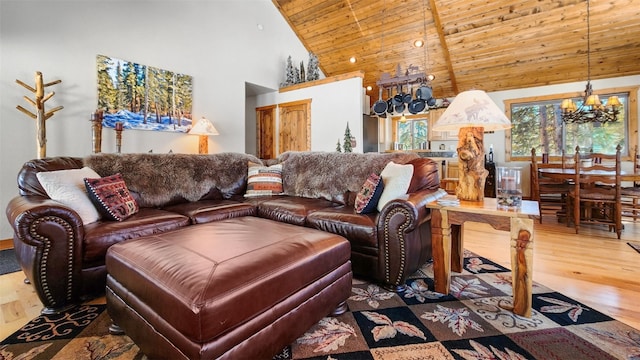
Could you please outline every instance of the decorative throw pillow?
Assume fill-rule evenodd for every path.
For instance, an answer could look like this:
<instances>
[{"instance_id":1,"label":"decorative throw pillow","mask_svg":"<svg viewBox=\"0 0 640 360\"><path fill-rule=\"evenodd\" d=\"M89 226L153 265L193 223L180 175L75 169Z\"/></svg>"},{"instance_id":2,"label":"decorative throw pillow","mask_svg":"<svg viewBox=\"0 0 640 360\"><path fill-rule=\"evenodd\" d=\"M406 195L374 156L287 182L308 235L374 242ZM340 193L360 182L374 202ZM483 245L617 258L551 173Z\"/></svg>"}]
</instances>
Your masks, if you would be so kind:
<instances>
[{"instance_id":1,"label":"decorative throw pillow","mask_svg":"<svg viewBox=\"0 0 640 360\"><path fill-rule=\"evenodd\" d=\"M122 221L139 211L138 205L127 188L121 174L119 173L101 178L85 178L84 182L90 198L92 202L101 214L108 219L118 221Z\"/></svg>"},{"instance_id":2,"label":"decorative throw pillow","mask_svg":"<svg viewBox=\"0 0 640 360\"><path fill-rule=\"evenodd\" d=\"M375 211L384 187L382 179L378 174L372 173L366 180L356 197L354 207L357 214L367 214Z\"/></svg>"},{"instance_id":3,"label":"decorative throw pillow","mask_svg":"<svg viewBox=\"0 0 640 360\"><path fill-rule=\"evenodd\" d=\"M244 197L278 195L283 193L282 170L282 164L277 164L270 166L265 166L257 163L249 162L248 165L248 171L247 190Z\"/></svg>"},{"instance_id":4,"label":"decorative throw pillow","mask_svg":"<svg viewBox=\"0 0 640 360\"><path fill-rule=\"evenodd\" d=\"M80 169L73 169L43 172L39 172L35 175L50 198L63 204L74 210L79 215L82 220L83 224L88 224L99 220L100 215L88 196L83 180L85 177L100 177L95 171L88 167L84 167Z\"/></svg>"},{"instance_id":5,"label":"decorative throw pillow","mask_svg":"<svg viewBox=\"0 0 640 360\"><path fill-rule=\"evenodd\" d=\"M408 164L403 165L392 162L389 162L380 174L384 183L384 188L377 206L378 211L381 211L388 202L394 199L401 197L407 193L413 174L413 166Z\"/></svg>"}]
</instances>

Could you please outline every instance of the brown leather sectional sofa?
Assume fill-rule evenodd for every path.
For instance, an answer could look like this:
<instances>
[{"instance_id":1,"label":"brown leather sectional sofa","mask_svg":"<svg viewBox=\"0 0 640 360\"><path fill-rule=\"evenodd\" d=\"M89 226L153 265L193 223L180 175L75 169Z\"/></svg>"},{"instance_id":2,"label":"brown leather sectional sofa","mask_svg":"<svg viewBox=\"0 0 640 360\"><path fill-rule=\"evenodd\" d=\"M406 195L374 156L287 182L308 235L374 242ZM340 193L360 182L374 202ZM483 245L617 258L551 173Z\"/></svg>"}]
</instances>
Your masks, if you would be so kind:
<instances>
[{"instance_id":1,"label":"brown leather sectional sofa","mask_svg":"<svg viewBox=\"0 0 640 360\"><path fill-rule=\"evenodd\" d=\"M85 158L59 157L28 161L18 173L19 196L11 200L6 209L8 219L14 230L14 245L21 267L45 306L44 313L57 312L86 298L104 293L106 275L105 258L107 249L112 245L126 240L170 231L191 225L242 216L254 216L319 229L343 236L351 242L351 259L354 276L373 280L389 288L401 288L407 278L431 257L430 213L423 205L446 193L440 190L436 163L412 153L368 154L315 152L286 152L267 164L282 163L284 195L246 198L248 162L264 163L252 155L236 153L223 153L211 155L162 154L96 154ZM124 221L101 220L85 225L75 211L49 198L36 177L36 172L90 167L103 177L120 172L140 208L139 212ZM357 193L370 173L380 173L389 161L414 164L414 180L420 189L387 203L381 211L370 214L356 214L353 204Z\"/></svg>"}]
</instances>

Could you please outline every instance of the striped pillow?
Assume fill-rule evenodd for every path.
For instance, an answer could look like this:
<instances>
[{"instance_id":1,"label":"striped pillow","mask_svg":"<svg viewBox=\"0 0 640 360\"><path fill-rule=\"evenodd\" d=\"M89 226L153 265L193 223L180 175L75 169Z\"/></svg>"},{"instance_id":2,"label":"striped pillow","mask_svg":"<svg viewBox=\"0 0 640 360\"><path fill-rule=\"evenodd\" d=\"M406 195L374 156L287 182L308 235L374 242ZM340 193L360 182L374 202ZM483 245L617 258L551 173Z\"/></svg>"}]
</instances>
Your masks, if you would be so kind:
<instances>
[{"instance_id":1,"label":"striped pillow","mask_svg":"<svg viewBox=\"0 0 640 360\"><path fill-rule=\"evenodd\" d=\"M282 164L278 164L270 166L266 166L251 162L248 162L248 171L247 190L244 197L247 197L278 195L283 193L282 170Z\"/></svg>"}]
</instances>

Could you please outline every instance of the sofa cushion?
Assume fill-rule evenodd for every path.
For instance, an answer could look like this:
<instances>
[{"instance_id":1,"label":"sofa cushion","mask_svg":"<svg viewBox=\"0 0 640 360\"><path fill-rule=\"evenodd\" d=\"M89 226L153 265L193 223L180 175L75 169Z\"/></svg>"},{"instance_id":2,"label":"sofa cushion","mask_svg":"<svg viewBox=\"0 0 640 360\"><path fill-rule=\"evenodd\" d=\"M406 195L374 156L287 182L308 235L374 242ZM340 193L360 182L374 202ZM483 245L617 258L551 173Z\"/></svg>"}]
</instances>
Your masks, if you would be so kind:
<instances>
[{"instance_id":1,"label":"sofa cushion","mask_svg":"<svg viewBox=\"0 0 640 360\"><path fill-rule=\"evenodd\" d=\"M258 216L269 219L301 226L304 226L306 218L309 214L319 210L330 208L338 205L327 200L301 197L280 196L275 198L260 202L258 205Z\"/></svg>"},{"instance_id":2,"label":"sofa cushion","mask_svg":"<svg viewBox=\"0 0 640 360\"><path fill-rule=\"evenodd\" d=\"M17 179L19 194L25 196L35 195L38 196L48 196L44 189L37 178L37 172L75 169L79 169L83 167L83 163L81 158L71 157L48 157L41 159L34 159L24 163L18 174Z\"/></svg>"},{"instance_id":3,"label":"sofa cushion","mask_svg":"<svg viewBox=\"0 0 640 360\"><path fill-rule=\"evenodd\" d=\"M371 173L380 173L389 161L403 164L420 156L415 153L364 153L308 152L291 152L280 154L277 159L283 164L283 186L285 195L325 199L340 204L355 205L349 201L349 193L357 193L361 188L364 182Z\"/></svg>"},{"instance_id":4,"label":"sofa cushion","mask_svg":"<svg viewBox=\"0 0 640 360\"><path fill-rule=\"evenodd\" d=\"M386 165L381 174L384 184L384 188L381 196L378 202L377 208L380 212L388 202L392 200L406 195L410 185L413 174L413 165L406 165L398 164L391 162Z\"/></svg>"},{"instance_id":5,"label":"sofa cushion","mask_svg":"<svg viewBox=\"0 0 640 360\"><path fill-rule=\"evenodd\" d=\"M143 154L100 154L92 155L84 159L84 163L96 171L100 176L104 176L121 173L129 189L137 198L139 207L162 207L181 202L196 201L208 196L215 189L226 199L243 196L246 190L248 162L261 163L260 159L248 154L234 153L223 153L202 155L186 154L161 154L145 153Z\"/></svg>"},{"instance_id":6,"label":"sofa cushion","mask_svg":"<svg viewBox=\"0 0 640 360\"><path fill-rule=\"evenodd\" d=\"M407 192L410 193L416 192L425 189L434 190L440 187L438 171L438 165L434 160L427 158L420 158L412 160L407 163L413 166L414 170L409 188Z\"/></svg>"},{"instance_id":7,"label":"sofa cushion","mask_svg":"<svg viewBox=\"0 0 640 360\"><path fill-rule=\"evenodd\" d=\"M103 218L118 221L122 221L139 211L137 203L128 190L122 177L119 173L117 174L101 178L85 178L84 181L90 199Z\"/></svg>"},{"instance_id":8,"label":"sofa cushion","mask_svg":"<svg viewBox=\"0 0 640 360\"><path fill-rule=\"evenodd\" d=\"M86 268L93 266L103 265L107 250L111 245L126 240L144 236L162 233L180 228L190 224L190 219L186 216L164 210L153 208L141 208L140 211L122 222L108 221L99 221L84 226L83 255L83 267Z\"/></svg>"},{"instance_id":9,"label":"sofa cushion","mask_svg":"<svg viewBox=\"0 0 640 360\"><path fill-rule=\"evenodd\" d=\"M95 178L100 176L95 171L87 167L79 169L74 169L40 172L35 175L50 198L74 210L79 215L84 225L95 222L100 219L100 214L90 199L84 184L84 178Z\"/></svg>"},{"instance_id":10,"label":"sofa cushion","mask_svg":"<svg viewBox=\"0 0 640 360\"><path fill-rule=\"evenodd\" d=\"M358 193L356 197L354 207L357 214L365 214L373 212L376 210L378 202L384 188L384 184L381 177L377 174L373 173L367 179Z\"/></svg>"},{"instance_id":11,"label":"sofa cushion","mask_svg":"<svg viewBox=\"0 0 640 360\"><path fill-rule=\"evenodd\" d=\"M255 216L257 213L256 206L250 203L245 203L232 200L198 200L200 201L177 204L163 208L169 211L178 213L189 217L193 224L205 223L243 216Z\"/></svg>"},{"instance_id":12,"label":"sofa cushion","mask_svg":"<svg viewBox=\"0 0 640 360\"><path fill-rule=\"evenodd\" d=\"M283 193L282 174L282 164L277 164L270 166L249 162L248 166L247 189L244 197L279 195Z\"/></svg>"},{"instance_id":13,"label":"sofa cushion","mask_svg":"<svg viewBox=\"0 0 640 360\"><path fill-rule=\"evenodd\" d=\"M352 243L352 247L378 247L377 227L376 225L377 213L371 214L356 214L351 206L340 206L331 208L319 210L309 214L306 221L307 226L340 235L346 238Z\"/></svg>"}]
</instances>

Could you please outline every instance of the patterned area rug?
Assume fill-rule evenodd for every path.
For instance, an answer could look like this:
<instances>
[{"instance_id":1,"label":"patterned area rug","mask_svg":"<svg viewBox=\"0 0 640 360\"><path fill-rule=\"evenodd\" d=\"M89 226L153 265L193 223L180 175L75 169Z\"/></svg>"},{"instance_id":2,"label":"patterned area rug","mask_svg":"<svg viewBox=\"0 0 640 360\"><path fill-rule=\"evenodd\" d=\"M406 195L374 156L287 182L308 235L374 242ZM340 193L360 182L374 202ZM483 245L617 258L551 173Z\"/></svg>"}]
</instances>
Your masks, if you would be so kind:
<instances>
[{"instance_id":1,"label":"patterned area rug","mask_svg":"<svg viewBox=\"0 0 640 360\"><path fill-rule=\"evenodd\" d=\"M350 311L336 318L324 318L273 359L380 359L384 360L419 359L640 359L640 331L632 328L578 302L538 284L534 285L532 318L523 318L503 309L511 304L510 271L484 258L465 251L465 272L453 275L451 295L433 293L432 268L428 263L407 282L408 290L400 294L388 292L370 283L354 281L352 295L348 301ZM83 305L70 312L54 316L40 316L0 343L0 359L142 359L146 358L127 336L110 336L107 331L110 321L103 305Z\"/></svg>"}]
</instances>

